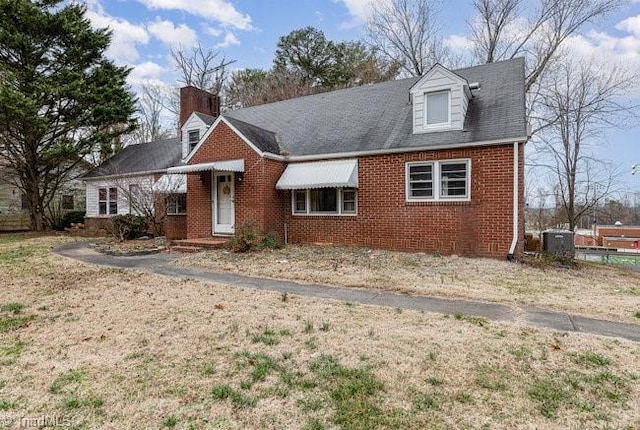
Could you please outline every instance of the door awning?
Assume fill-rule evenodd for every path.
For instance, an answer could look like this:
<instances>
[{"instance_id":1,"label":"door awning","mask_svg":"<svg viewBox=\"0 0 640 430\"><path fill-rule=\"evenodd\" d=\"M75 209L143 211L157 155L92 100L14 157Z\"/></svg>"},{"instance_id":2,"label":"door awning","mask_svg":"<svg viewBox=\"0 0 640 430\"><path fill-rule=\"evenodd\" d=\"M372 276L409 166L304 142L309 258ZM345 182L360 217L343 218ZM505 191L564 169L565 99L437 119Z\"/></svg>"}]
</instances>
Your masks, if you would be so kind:
<instances>
[{"instance_id":1,"label":"door awning","mask_svg":"<svg viewBox=\"0 0 640 430\"><path fill-rule=\"evenodd\" d=\"M187 184L186 175L182 174L164 174L152 185L153 192L158 193L170 193L185 194L187 191Z\"/></svg>"},{"instance_id":2,"label":"door awning","mask_svg":"<svg viewBox=\"0 0 640 430\"><path fill-rule=\"evenodd\" d=\"M171 174L183 174L207 171L216 171L239 172L244 172L244 159L233 160L217 161L213 162L196 164L173 167L167 169L167 172Z\"/></svg>"},{"instance_id":3,"label":"door awning","mask_svg":"<svg viewBox=\"0 0 640 430\"><path fill-rule=\"evenodd\" d=\"M358 164L357 159L348 159L346 160L338 160L298 163L288 165L276 185L276 189L289 190L319 188L336 188L341 187L358 188Z\"/></svg>"}]
</instances>

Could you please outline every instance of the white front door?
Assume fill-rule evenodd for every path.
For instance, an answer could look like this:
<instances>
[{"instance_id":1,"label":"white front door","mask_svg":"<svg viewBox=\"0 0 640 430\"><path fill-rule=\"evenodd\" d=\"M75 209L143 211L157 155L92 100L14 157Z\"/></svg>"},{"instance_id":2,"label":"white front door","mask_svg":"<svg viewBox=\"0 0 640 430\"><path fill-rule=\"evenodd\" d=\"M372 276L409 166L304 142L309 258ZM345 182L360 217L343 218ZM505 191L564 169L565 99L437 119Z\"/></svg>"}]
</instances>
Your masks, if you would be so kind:
<instances>
[{"instance_id":1,"label":"white front door","mask_svg":"<svg viewBox=\"0 0 640 430\"><path fill-rule=\"evenodd\" d=\"M213 234L223 233L224 234L234 234L234 177L233 173L225 172L213 172L212 189Z\"/></svg>"}]
</instances>

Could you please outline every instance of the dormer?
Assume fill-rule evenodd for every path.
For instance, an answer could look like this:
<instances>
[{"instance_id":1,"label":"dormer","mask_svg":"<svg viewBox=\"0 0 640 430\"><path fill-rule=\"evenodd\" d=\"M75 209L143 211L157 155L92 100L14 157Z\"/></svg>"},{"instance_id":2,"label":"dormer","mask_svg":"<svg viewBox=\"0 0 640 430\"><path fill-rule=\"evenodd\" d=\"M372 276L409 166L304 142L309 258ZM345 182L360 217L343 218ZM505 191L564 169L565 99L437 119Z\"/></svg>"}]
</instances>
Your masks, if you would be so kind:
<instances>
[{"instance_id":1,"label":"dormer","mask_svg":"<svg viewBox=\"0 0 640 430\"><path fill-rule=\"evenodd\" d=\"M182 159L185 159L189 155L205 134L211 124L213 117L208 116L195 112L186 120L186 121L182 127L180 135L182 136L181 140L182 146Z\"/></svg>"},{"instance_id":2,"label":"dormer","mask_svg":"<svg viewBox=\"0 0 640 430\"><path fill-rule=\"evenodd\" d=\"M180 134L182 146L182 159L186 158L204 135L209 127L220 113L220 97L216 95L192 86L180 88Z\"/></svg>"},{"instance_id":3,"label":"dormer","mask_svg":"<svg viewBox=\"0 0 640 430\"><path fill-rule=\"evenodd\" d=\"M436 64L413 85L410 90L413 106L413 134L453 130L462 130L469 102L472 97L468 81L439 64Z\"/></svg>"}]
</instances>

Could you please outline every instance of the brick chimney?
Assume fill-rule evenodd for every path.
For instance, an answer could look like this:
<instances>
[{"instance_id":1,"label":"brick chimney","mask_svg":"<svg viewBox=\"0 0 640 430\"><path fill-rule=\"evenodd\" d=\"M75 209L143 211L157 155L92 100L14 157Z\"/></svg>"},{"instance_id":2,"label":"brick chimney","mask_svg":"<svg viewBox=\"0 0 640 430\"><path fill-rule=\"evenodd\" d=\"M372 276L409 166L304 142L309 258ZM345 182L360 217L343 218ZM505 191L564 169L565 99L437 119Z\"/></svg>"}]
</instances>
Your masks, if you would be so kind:
<instances>
[{"instance_id":1,"label":"brick chimney","mask_svg":"<svg viewBox=\"0 0 640 430\"><path fill-rule=\"evenodd\" d=\"M180 88L180 113L179 124L180 130L189 117L194 111L216 117L220 115L220 98L219 96L197 88L192 86L189 86Z\"/></svg>"}]
</instances>

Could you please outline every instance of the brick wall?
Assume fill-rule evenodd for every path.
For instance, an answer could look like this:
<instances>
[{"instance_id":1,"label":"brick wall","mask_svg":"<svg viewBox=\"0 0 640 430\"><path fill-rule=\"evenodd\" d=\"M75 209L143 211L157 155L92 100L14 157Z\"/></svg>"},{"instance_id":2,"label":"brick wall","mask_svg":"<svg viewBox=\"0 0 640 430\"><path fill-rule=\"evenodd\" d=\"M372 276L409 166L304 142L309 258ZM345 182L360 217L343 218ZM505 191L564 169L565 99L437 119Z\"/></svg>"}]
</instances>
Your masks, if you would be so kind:
<instances>
[{"instance_id":1,"label":"brick wall","mask_svg":"<svg viewBox=\"0 0 640 430\"><path fill-rule=\"evenodd\" d=\"M284 214L282 210L284 203L283 195L275 191L275 185L285 167L283 163L262 158L222 121L213 131L190 161L191 164L238 159L244 159L245 169L242 182L238 181L238 175L234 175L235 181L235 222L236 228L246 221L253 220L260 232L276 231L281 236L284 223ZM199 174L189 174L187 185L187 238L199 238L212 236L211 172L203 172Z\"/></svg>"},{"instance_id":2,"label":"brick wall","mask_svg":"<svg viewBox=\"0 0 640 430\"><path fill-rule=\"evenodd\" d=\"M290 192L285 193L285 218L289 228L289 240L294 243L325 243L368 246L400 250L434 252L500 258L505 258L512 240L513 188L513 144L492 147L360 157L359 165L358 216L292 216L291 210ZM471 202L405 202L405 163L411 161L427 161L452 159L471 158ZM520 165L520 220L524 214L524 182L523 161ZM516 254L521 255L524 245L524 229L520 228ZM519 151L522 159L524 145L520 145Z\"/></svg>"},{"instance_id":3,"label":"brick wall","mask_svg":"<svg viewBox=\"0 0 640 430\"><path fill-rule=\"evenodd\" d=\"M213 116L218 116L220 113L220 97L203 90L190 86L180 88L180 107L179 128L182 127L190 115L194 112L198 112Z\"/></svg>"},{"instance_id":4,"label":"brick wall","mask_svg":"<svg viewBox=\"0 0 640 430\"><path fill-rule=\"evenodd\" d=\"M219 124L191 160L190 164L236 159L245 159L244 181L235 183L235 227L250 219L255 221L260 233L275 231L282 239L286 222L289 241L293 243L325 243L366 246L411 251L418 251L505 258L509 250L513 232L513 145L360 157L359 165L358 216L292 216L291 211L291 193L275 190L275 184L286 167L284 163L261 158L224 123ZM452 159L471 158L471 202L405 202L405 163L411 161L427 161ZM188 195L187 238L209 237L212 233L211 172L188 175ZM524 144L519 145L520 162L519 167L520 225L516 256L524 251Z\"/></svg>"},{"instance_id":5,"label":"brick wall","mask_svg":"<svg viewBox=\"0 0 640 430\"><path fill-rule=\"evenodd\" d=\"M167 240L174 240L185 239L187 236L187 224L186 215L182 214L174 214L172 215L167 215L164 222L164 230Z\"/></svg>"}]
</instances>

